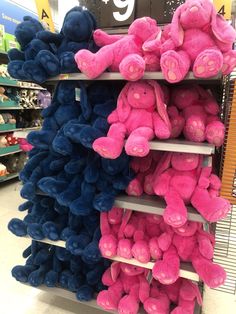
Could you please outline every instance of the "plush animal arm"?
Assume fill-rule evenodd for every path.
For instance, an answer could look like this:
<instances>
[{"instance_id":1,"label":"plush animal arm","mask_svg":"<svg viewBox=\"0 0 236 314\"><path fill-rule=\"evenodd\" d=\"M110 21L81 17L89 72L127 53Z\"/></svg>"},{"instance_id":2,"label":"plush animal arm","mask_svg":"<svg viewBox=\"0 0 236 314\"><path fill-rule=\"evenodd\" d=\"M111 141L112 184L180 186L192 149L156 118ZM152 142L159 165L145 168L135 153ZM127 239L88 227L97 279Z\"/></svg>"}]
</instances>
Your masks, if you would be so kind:
<instances>
[{"instance_id":1,"label":"plush animal arm","mask_svg":"<svg viewBox=\"0 0 236 314\"><path fill-rule=\"evenodd\" d=\"M97 46L101 47L104 46L112 44L125 37L122 35L112 35L108 34L100 29L96 29L93 34L93 38Z\"/></svg>"}]
</instances>

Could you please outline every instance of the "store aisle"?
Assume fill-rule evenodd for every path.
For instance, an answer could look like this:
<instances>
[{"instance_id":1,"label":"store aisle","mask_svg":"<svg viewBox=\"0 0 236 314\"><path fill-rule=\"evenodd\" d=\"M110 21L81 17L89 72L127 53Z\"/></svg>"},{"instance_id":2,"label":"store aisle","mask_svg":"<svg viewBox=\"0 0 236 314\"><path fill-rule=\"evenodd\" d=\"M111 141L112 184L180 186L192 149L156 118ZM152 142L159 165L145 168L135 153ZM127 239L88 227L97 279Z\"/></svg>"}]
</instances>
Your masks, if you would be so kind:
<instances>
[{"instance_id":1,"label":"store aisle","mask_svg":"<svg viewBox=\"0 0 236 314\"><path fill-rule=\"evenodd\" d=\"M30 244L30 240L18 238L10 233L7 229L7 224L12 217L23 217L24 213L17 212L17 207L22 201L19 192L21 187L19 182L15 182L0 186L0 202L1 206L0 213L0 247L1 251L0 256L0 297L1 295L0 310L0 314L45 314L49 313L66 314L72 313L81 314L100 314L104 311L100 311L53 295L48 293L42 292L34 288L22 285L16 281L11 276L11 271L12 267L18 264L23 264L24 260L21 256L24 249Z\"/></svg>"}]
</instances>

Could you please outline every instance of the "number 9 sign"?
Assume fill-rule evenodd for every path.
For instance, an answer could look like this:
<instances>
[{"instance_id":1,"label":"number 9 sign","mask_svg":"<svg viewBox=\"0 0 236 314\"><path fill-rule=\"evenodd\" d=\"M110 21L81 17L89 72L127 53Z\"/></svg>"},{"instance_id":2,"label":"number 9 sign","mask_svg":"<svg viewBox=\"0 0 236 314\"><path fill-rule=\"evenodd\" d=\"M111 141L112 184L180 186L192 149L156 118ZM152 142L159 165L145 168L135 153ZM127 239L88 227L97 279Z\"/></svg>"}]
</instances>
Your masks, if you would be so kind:
<instances>
[{"instance_id":1,"label":"number 9 sign","mask_svg":"<svg viewBox=\"0 0 236 314\"><path fill-rule=\"evenodd\" d=\"M119 0L113 0L113 2L116 7L120 9L127 8L125 13L121 14L121 13L117 11L113 12L113 16L116 21L126 21L131 16L134 9L135 1L136 0L123 0L125 1Z\"/></svg>"}]
</instances>

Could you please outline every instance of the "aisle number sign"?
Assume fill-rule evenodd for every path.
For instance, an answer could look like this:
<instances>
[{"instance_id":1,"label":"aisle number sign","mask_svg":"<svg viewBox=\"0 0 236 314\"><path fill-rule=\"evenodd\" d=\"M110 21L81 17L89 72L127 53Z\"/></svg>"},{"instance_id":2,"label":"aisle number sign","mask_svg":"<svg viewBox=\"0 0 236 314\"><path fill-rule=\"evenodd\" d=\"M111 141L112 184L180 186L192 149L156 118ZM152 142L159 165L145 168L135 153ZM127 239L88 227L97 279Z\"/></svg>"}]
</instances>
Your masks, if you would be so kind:
<instances>
[{"instance_id":1,"label":"aisle number sign","mask_svg":"<svg viewBox=\"0 0 236 314\"><path fill-rule=\"evenodd\" d=\"M51 11L48 0L35 0L38 13L39 19L44 25L45 23L47 27L50 31L55 32L54 25L52 18Z\"/></svg>"},{"instance_id":2,"label":"aisle number sign","mask_svg":"<svg viewBox=\"0 0 236 314\"><path fill-rule=\"evenodd\" d=\"M106 5L109 4L111 4L112 1L114 6L115 4L116 9L125 9L125 11L126 12L122 13L118 11L117 10L113 11L113 16L116 21L120 22L128 20L131 16L134 10L135 4L135 0L102 0Z\"/></svg>"},{"instance_id":3,"label":"aisle number sign","mask_svg":"<svg viewBox=\"0 0 236 314\"><path fill-rule=\"evenodd\" d=\"M231 2L233 1L229 0L213 0L213 2L219 14L223 15L225 19L230 20L231 18Z\"/></svg>"}]
</instances>

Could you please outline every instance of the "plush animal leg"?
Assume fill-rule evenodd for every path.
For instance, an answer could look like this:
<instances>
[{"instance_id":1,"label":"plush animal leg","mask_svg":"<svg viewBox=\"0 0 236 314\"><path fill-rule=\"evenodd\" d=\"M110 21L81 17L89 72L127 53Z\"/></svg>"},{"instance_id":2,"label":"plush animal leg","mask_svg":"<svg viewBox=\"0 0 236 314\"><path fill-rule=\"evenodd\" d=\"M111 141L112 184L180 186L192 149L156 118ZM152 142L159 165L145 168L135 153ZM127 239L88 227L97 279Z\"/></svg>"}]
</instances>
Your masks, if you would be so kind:
<instances>
[{"instance_id":1,"label":"plush animal leg","mask_svg":"<svg viewBox=\"0 0 236 314\"><path fill-rule=\"evenodd\" d=\"M207 49L199 54L195 61L193 66L193 70L195 77L203 78L207 78L212 77L218 74L221 69L223 65L223 58L222 54L219 50L213 49Z\"/></svg>"},{"instance_id":2,"label":"plush animal leg","mask_svg":"<svg viewBox=\"0 0 236 314\"><path fill-rule=\"evenodd\" d=\"M223 143L224 141L225 127L223 123L219 121L214 121L210 123L209 123L206 128L205 137L208 142L218 147L220 147Z\"/></svg>"},{"instance_id":3,"label":"plush animal leg","mask_svg":"<svg viewBox=\"0 0 236 314\"><path fill-rule=\"evenodd\" d=\"M108 221L108 213L104 212L103 211L100 215L100 227L102 235L99 242L99 248L101 252L102 256L107 257L112 257L116 255L117 251L117 240L111 231L111 228Z\"/></svg>"},{"instance_id":4,"label":"plush animal leg","mask_svg":"<svg viewBox=\"0 0 236 314\"><path fill-rule=\"evenodd\" d=\"M179 113L178 109L174 106L170 106L169 108L168 106L168 114L170 119L171 125L171 138L175 138L179 137L183 129L185 124L185 120Z\"/></svg>"},{"instance_id":5,"label":"plush animal leg","mask_svg":"<svg viewBox=\"0 0 236 314\"><path fill-rule=\"evenodd\" d=\"M165 78L168 82L172 83L176 83L182 81L188 72L190 67L190 63L191 63L190 59L186 52L182 51L177 52L172 50L165 52L161 57L161 63L160 61L162 71Z\"/></svg>"},{"instance_id":6,"label":"plush animal leg","mask_svg":"<svg viewBox=\"0 0 236 314\"><path fill-rule=\"evenodd\" d=\"M143 174L141 173L139 173L129 184L126 190L126 192L128 195L141 196L143 193L143 179L144 181Z\"/></svg>"},{"instance_id":7,"label":"plush animal leg","mask_svg":"<svg viewBox=\"0 0 236 314\"><path fill-rule=\"evenodd\" d=\"M93 38L97 46L101 47L104 46L109 45L125 37L122 35L112 35L108 34L100 29L96 29L93 34Z\"/></svg>"},{"instance_id":8,"label":"plush animal leg","mask_svg":"<svg viewBox=\"0 0 236 314\"><path fill-rule=\"evenodd\" d=\"M121 299L118 306L118 313L121 314L137 314L139 309L139 284L135 284L131 289L128 295L126 295L122 298Z\"/></svg>"},{"instance_id":9,"label":"plush animal leg","mask_svg":"<svg viewBox=\"0 0 236 314\"><path fill-rule=\"evenodd\" d=\"M105 158L114 159L118 158L120 155L122 151L122 149L124 145L124 140L126 132L126 128L124 124L120 123L116 123L112 125L111 126L108 132L107 137L102 137L95 140L93 144L93 149L101 156Z\"/></svg>"},{"instance_id":10,"label":"plush animal leg","mask_svg":"<svg viewBox=\"0 0 236 314\"><path fill-rule=\"evenodd\" d=\"M219 265L212 262L212 261L202 257L200 254L195 253L192 259L192 264L195 270L198 274L202 281L211 288L216 288L220 286L225 283L226 277L226 273L224 269Z\"/></svg>"},{"instance_id":11,"label":"plush animal leg","mask_svg":"<svg viewBox=\"0 0 236 314\"><path fill-rule=\"evenodd\" d=\"M162 283L162 284L167 285L173 284L179 278L180 260L176 250L172 245L163 255L163 259L159 261L156 262L153 268L152 273L154 278Z\"/></svg>"},{"instance_id":12,"label":"plush animal leg","mask_svg":"<svg viewBox=\"0 0 236 314\"><path fill-rule=\"evenodd\" d=\"M154 128L156 137L160 139L168 139L170 137L171 133L171 131L167 124L161 119L160 115L156 112L154 112L153 117Z\"/></svg>"},{"instance_id":13,"label":"plush animal leg","mask_svg":"<svg viewBox=\"0 0 236 314\"><path fill-rule=\"evenodd\" d=\"M197 210L207 221L211 222L215 222L222 219L227 215L230 210L230 205L229 201L221 197L211 197L207 189L196 187L191 199L192 204Z\"/></svg>"},{"instance_id":14,"label":"plush animal leg","mask_svg":"<svg viewBox=\"0 0 236 314\"><path fill-rule=\"evenodd\" d=\"M112 66L113 58L114 58L113 51L112 49L107 49L107 47L102 47L97 53L93 53L88 50L83 49L79 51L75 54L75 60L80 71L85 74L85 75L91 79L93 79L97 77L103 73L111 64Z\"/></svg>"},{"instance_id":15,"label":"plush animal leg","mask_svg":"<svg viewBox=\"0 0 236 314\"><path fill-rule=\"evenodd\" d=\"M131 54L127 56L121 61L121 62L119 66L119 70L124 79L130 81L136 81L142 78L145 71L145 63L144 58L137 54Z\"/></svg>"},{"instance_id":16,"label":"plush animal leg","mask_svg":"<svg viewBox=\"0 0 236 314\"><path fill-rule=\"evenodd\" d=\"M163 217L165 222L173 227L177 228L183 226L187 221L187 209L185 205L183 200L175 190L171 190L164 197L167 204L166 208L165 209Z\"/></svg>"},{"instance_id":17,"label":"plush animal leg","mask_svg":"<svg viewBox=\"0 0 236 314\"><path fill-rule=\"evenodd\" d=\"M120 239L118 243L117 255L119 256L127 259L131 259L133 257L132 252L132 248L133 242L129 239Z\"/></svg>"},{"instance_id":18,"label":"plush animal leg","mask_svg":"<svg viewBox=\"0 0 236 314\"><path fill-rule=\"evenodd\" d=\"M203 142L205 139L205 123L202 118L194 115L191 115L186 121L183 132L186 139L191 141L198 142Z\"/></svg>"},{"instance_id":19,"label":"plush animal leg","mask_svg":"<svg viewBox=\"0 0 236 314\"><path fill-rule=\"evenodd\" d=\"M112 287L108 288L108 290L104 290L100 292L99 293L97 297L97 304L101 307L106 310L116 310L118 309L118 305L123 292L123 290L120 282L116 282Z\"/></svg>"},{"instance_id":20,"label":"plush animal leg","mask_svg":"<svg viewBox=\"0 0 236 314\"><path fill-rule=\"evenodd\" d=\"M161 291L157 297L151 297L147 299L144 303L144 307L145 311L149 314L167 314L171 313L169 311L170 303L169 299L165 293L162 292Z\"/></svg>"},{"instance_id":21,"label":"plush animal leg","mask_svg":"<svg viewBox=\"0 0 236 314\"><path fill-rule=\"evenodd\" d=\"M149 141L154 138L154 133L152 129L148 127L140 127L133 131L129 136L126 142L125 147L126 153L131 156L143 157L149 154L150 148Z\"/></svg>"},{"instance_id":22,"label":"plush animal leg","mask_svg":"<svg viewBox=\"0 0 236 314\"><path fill-rule=\"evenodd\" d=\"M223 60L222 73L223 75L227 75L231 73L235 67L236 65L236 51L234 50L232 50L223 54Z\"/></svg>"},{"instance_id":23,"label":"plush animal leg","mask_svg":"<svg viewBox=\"0 0 236 314\"><path fill-rule=\"evenodd\" d=\"M144 240L140 240L136 241L132 248L132 253L134 258L138 260L139 262L143 263L147 263L149 262L151 257L149 248L148 243Z\"/></svg>"}]
</instances>

